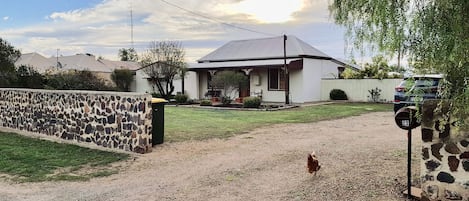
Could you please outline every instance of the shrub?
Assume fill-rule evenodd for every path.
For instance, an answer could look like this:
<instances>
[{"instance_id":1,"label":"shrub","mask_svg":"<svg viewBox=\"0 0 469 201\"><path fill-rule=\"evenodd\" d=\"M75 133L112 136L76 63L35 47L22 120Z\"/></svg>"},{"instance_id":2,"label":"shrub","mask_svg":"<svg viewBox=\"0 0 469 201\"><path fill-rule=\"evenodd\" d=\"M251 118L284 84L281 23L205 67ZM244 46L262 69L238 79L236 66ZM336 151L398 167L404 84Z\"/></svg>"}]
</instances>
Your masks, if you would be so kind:
<instances>
[{"instance_id":1,"label":"shrub","mask_svg":"<svg viewBox=\"0 0 469 201\"><path fill-rule=\"evenodd\" d=\"M47 87L45 88L60 90L91 90L100 91L113 90L112 86L108 86L104 80L98 77L90 71L75 71L65 72L57 74L51 75L47 78Z\"/></svg>"},{"instance_id":2,"label":"shrub","mask_svg":"<svg viewBox=\"0 0 469 201\"><path fill-rule=\"evenodd\" d=\"M222 104L227 105L231 104L232 100L229 96L222 96L221 99Z\"/></svg>"},{"instance_id":3,"label":"shrub","mask_svg":"<svg viewBox=\"0 0 469 201\"><path fill-rule=\"evenodd\" d=\"M331 89L330 95L330 99L333 100L348 100L348 98L346 94L343 90L339 89L333 89L332 91Z\"/></svg>"},{"instance_id":4,"label":"shrub","mask_svg":"<svg viewBox=\"0 0 469 201\"><path fill-rule=\"evenodd\" d=\"M259 108L261 104L261 99L258 97L247 97L243 99L243 107L248 108Z\"/></svg>"},{"instance_id":5,"label":"shrub","mask_svg":"<svg viewBox=\"0 0 469 201\"><path fill-rule=\"evenodd\" d=\"M181 104L186 103L188 99L188 96L185 94L177 94L177 96L176 94L174 98L176 101L176 103Z\"/></svg>"},{"instance_id":6,"label":"shrub","mask_svg":"<svg viewBox=\"0 0 469 201\"><path fill-rule=\"evenodd\" d=\"M200 102L200 106L212 106L212 102L209 100L203 99L205 100L201 100Z\"/></svg>"}]
</instances>

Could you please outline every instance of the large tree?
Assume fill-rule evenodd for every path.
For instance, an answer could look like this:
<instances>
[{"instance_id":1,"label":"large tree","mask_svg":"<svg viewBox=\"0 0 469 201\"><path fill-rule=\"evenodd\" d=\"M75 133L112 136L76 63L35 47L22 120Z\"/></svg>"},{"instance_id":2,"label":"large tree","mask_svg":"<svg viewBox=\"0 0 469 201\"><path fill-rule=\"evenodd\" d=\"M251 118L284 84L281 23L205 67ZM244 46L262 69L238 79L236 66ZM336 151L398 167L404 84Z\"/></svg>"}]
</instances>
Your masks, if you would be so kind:
<instances>
[{"instance_id":1,"label":"large tree","mask_svg":"<svg viewBox=\"0 0 469 201\"><path fill-rule=\"evenodd\" d=\"M409 59L409 64L419 72L443 73L445 77L442 96L450 101L452 116L459 119L465 119L469 114L469 11L469 1L453 0L333 0L330 10L337 24L346 26L349 42L353 43L354 47L363 50L365 46L383 52L400 56L404 53Z\"/></svg>"},{"instance_id":2,"label":"large tree","mask_svg":"<svg viewBox=\"0 0 469 201\"><path fill-rule=\"evenodd\" d=\"M15 75L15 67L14 63L19 59L21 55L20 51L16 49L6 41L1 38L0 39L0 87L8 87L12 84L13 80L12 80Z\"/></svg>"},{"instance_id":3,"label":"large tree","mask_svg":"<svg viewBox=\"0 0 469 201\"><path fill-rule=\"evenodd\" d=\"M134 48L130 48L126 49L127 48L120 48L119 51L118 55L121 61L137 61L138 59L137 53Z\"/></svg>"},{"instance_id":4,"label":"large tree","mask_svg":"<svg viewBox=\"0 0 469 201\"><path fill-rule=\"evenodd\" d=\"M141 63L142 67L144 73L148 75L148 79L153 85L155 92L158 92L162 97L167 99L171 96L174 91L174 87L173 80L179 75L186 73L186 64L184 60L185 52L180 42L174 41L161 41L157 42L155 41L150 43L148 50L143 54L141 58Z\"/></svg>"}]
</instances>

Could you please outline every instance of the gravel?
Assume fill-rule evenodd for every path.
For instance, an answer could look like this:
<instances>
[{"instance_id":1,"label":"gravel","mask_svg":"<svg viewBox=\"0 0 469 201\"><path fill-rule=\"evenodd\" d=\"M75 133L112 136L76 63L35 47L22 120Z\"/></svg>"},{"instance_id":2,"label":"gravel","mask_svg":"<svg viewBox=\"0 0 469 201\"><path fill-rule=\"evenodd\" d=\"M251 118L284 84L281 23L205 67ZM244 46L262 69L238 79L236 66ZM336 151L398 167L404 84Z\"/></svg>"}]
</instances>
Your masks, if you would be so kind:
<instances>
[{"instance_id":1,"label":"gravel","mask_svg":"<svg viewBox=\"0 0 469 201\"><path fill-rule=\"evenodd\" d=\"M134 156L135 159L119 164L121 173L103 178L98 178L85 182L53 182L13 184L7 181L0 182L0 200L114 200L234 200L309 200L316 201L342 200L352 201L380 200L401 201L406 200L401 192L406 189L407 142L406 133L395 126L392 112L378 112L336 120L299 124L282 124L256 129L245 134L222 140L218 139L163 144L155 147L152 153ZM417 182L420 166L420 131L415 130L413 137L413 177ZM307 154L315 150L322 167L315 177L307 173L306 164Z\"/></svg>"}]
</instances>

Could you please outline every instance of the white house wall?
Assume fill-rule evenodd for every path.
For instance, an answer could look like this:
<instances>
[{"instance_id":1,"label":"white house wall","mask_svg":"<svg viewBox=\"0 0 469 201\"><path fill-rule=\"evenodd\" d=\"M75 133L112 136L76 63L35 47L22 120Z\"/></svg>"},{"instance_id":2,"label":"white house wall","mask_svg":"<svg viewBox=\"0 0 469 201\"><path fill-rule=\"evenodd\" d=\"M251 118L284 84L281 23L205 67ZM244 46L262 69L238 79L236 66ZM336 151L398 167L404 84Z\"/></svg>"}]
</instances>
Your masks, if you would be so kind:
<instances>
[{"instance_id":1,"label":"white house wall","mask_svg":"<svg viewBox=\"0 0 469 201\"><path fill-rule=\"evenodd\" d=\"M153 90L146 78L147 77L145 73L141 70L137 70L136 72L135 79L134 81L135 85L133 85L131 90L135 92L142 93L151 93Z\"/></svg>"},{"instance_id":2,"label":"white house wall","mask_svg":"<svg viewBox=\"0 0 469 201\"><path fill-rule=\"evenodd\" d=\"M333 62L328 60L324 60L310 59L305 58L303 61L303 86L304 86L302 102L306 102L321 101L321 78L332 78L337 76L338 71L337 69L338 65Z\"/></svg>"},{"instance_id":3,"label":"white house wall","mask_svg":"<svg viewBox=\"0 0 469 201\"><path fill-rule=\"evenodd\" d=\"M304 90L305 86L303 86L304 79L303 78L303 71L301 70L291 70L289 71L290 83L290 99L292 103L301 103L305 102L305 98ZM283 103L285 100L285 95L283 90L283 95Z\"/></svg>"},{"instance_id":4,"label":"white house wall","mask_svg":"<svg viewBox=\"0 0 469 201\"><path fill-rule=\"evenodd\" d=\"M196 72L189 71L186 75L184 83L185 88L185 92L191 100L192 99L198 99L199 84L199 80Z\"/></svg>"}]
</instances>

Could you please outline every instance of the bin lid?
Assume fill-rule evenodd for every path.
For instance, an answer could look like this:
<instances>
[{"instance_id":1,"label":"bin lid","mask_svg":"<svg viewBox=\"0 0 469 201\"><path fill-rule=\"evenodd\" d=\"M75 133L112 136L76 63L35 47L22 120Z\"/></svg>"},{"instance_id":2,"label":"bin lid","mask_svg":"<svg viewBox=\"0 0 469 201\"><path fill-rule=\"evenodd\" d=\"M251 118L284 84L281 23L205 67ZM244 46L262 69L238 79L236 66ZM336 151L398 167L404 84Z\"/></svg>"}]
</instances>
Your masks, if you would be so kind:
<instances>
[{"instance_id":1,"label":"bin lid","mask_svg":"<svg viewBox=\"0 0 469 201\"><path fill-rule=\"evenodd\" d=\"M164 99L160 98L152 98L151 103L167 103L168 101Z\"/></svg>"}]
</instances>

